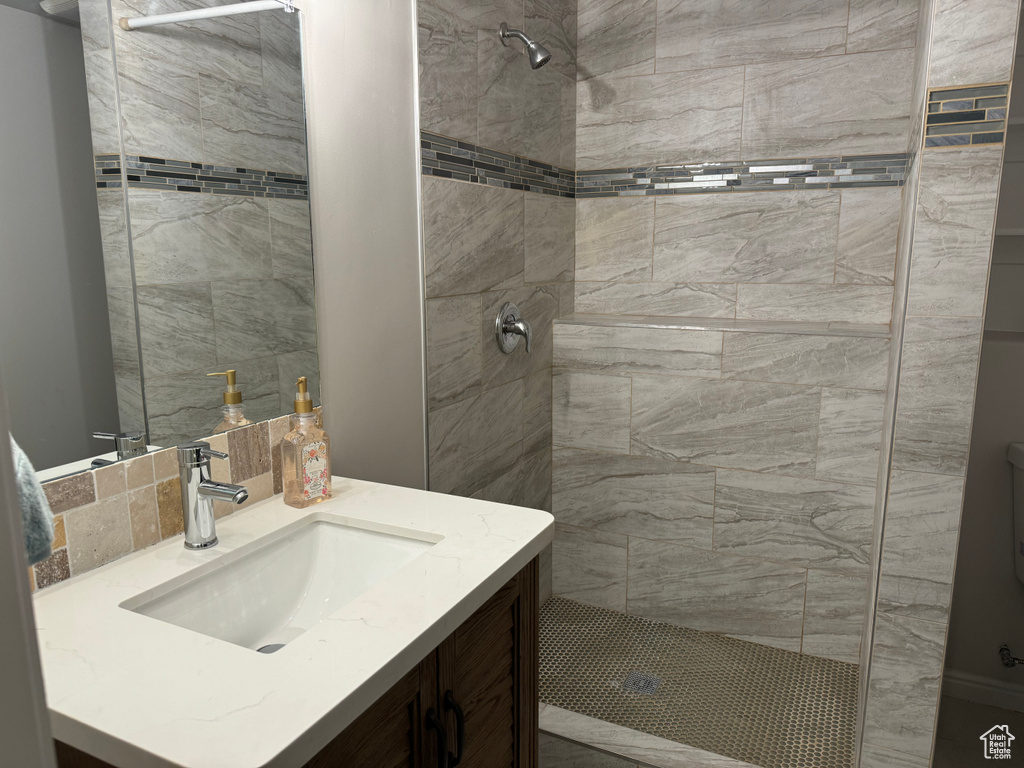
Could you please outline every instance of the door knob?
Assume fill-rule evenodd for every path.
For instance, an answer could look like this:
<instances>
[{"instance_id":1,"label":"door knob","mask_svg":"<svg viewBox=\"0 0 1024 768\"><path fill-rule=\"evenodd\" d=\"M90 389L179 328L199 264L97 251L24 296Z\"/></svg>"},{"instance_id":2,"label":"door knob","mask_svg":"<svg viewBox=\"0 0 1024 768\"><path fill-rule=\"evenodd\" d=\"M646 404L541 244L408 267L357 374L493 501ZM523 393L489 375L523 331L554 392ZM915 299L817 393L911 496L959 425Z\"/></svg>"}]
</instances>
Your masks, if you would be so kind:
<instances>
[{"instance_id":1,"label":"door knob","mask_svg":"<svg viewBox=\"0 0 1024 768\"><path fill-rule=\"evenodd\" d=\"M530 354L532 345L532 330L530 324L522 318L518 307L510 302L506 302L502 307L496 318L495 325L496 339L500 350L505 354L511 354L518 346L521 337L526 339L526 351Z\"/></svg>"}]
</instances>

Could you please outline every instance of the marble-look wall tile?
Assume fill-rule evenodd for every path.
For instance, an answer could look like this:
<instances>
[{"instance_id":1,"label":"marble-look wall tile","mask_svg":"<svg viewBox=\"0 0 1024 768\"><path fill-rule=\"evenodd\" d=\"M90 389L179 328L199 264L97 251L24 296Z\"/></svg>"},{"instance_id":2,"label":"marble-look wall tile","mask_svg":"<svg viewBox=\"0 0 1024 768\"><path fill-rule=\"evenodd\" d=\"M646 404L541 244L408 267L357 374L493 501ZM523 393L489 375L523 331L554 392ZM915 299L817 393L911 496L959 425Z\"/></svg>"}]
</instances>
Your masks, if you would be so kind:
<instances>
[{"instance_id":1,"label":"marble-look wall tile","mask_svg":"<svg viewBox=\"0 0 1024 768\"><path fill-rule=\"evenodd\" d=\"M977 147L953 148L923 154L907 312L914 315L979 317L983 314L995 223L992 209L999 194L1002 145Z\"/></svg>"},{"instance_id":2,"label":"marble-look wall tile","mask_svg":"<svg viewBox=\"0 0 1024 768\"><path fill-rule=\"evenodd\" d=\"M715 491L715 469L691 464L636 456L611 455L557 447L554 452L553 487L553 513L558 521L580 527L624 534L638 534L651 539L672 540L707 549L711 549Z\"/></svg>"},{"instance_id":3,"label":"marble-look wall tile","mask_svg":"<svg viewBox=\"0 0 1024 768\"><path fill-rule=\"evenodd\" d=\"M155 72L168 64L186 68L194 74L211 74L255 85L262 84L263 76L261 54L261 24L258 16L240 16L222 17L215 20L179 21L172 30L159 30L140 35L120 30L115 21L121 17L160 14L192 10L195 6L187 0L111 0L111 14L115 23L113 28L119 61L123 58L139 63L148 62Z\"/></svg>"},{"instance_id":4,"label":"marble-look wall tile","mask_svg":"<svg viewBox=\"0 0 1024 768\"><path fill-rule=\"evenodd\" d=\"M421 129L477 143L477 29L459 16L425 0L417 2L418 16L419 96Z\"/></svg>"},{"instance_id":5,"label":"marble-look wall tile","mask_svg":"<svg viewBox=\"0 0 1024 768\"><path fill-rule=\"evenodd\" d=\"M477 317L476 326L482 353L483 384L486 389L550 367L552 363L552 324L558 313L558 286L543 286L532 286L511 290L482 294L482 314ZM500 350L496 342L494 329L495 319L506 302L515 304L532 327L531 353L525 353L525 341L521 340L520 348L508 356Z\"/></svg>"},{"instance_id":6,"label":"marble-look wall tile","mask_svg":"<svg viewBox=\"0 0 1024 768\"><path fill-rule=\"evenodd\" d=\"M1016 27L1020 8L1018 0L987 0L983 3L971 3L964 0L935 0L928 76L930 87L943 87L1009 81L1014 59L1014 38L1006 32Z\"/></svg>"},{"instance_id":7,"label":"marble-look wall tile","mask_svg":"<svg viewBox=\"0 0 1024 768\"><path fill-rule=\"evenodd\" d=\"M596 198L578 200L576 204L576 245L575 278L581 281L650 281L652 277L652 241L655 223L655 198Z\"/></svg>"},{"instance_id":8,"label":"marble-look wall tile","mask_svg":"<svg viewBox=\"0 0 1024 768\"><path fill-rule=\"evenodd\" d=\"M734 317L736 309L736 286L731 284L693 283L686 284L666 283L630 283L577 281L575 285L574 308L576 312L586 313L705 317Z\"/></svg>"},{"instance_id":9,"label":"marble-look wall tile","mask_svg":"<svg viewBox=\"0 0 1024 768\"><path fill-rule=\"evenodd\" d=\"M811 322L839 322L873 324L886 324L890 321L893 299L893 288L885 286L770 284L739 284L737 292L736 316L740 318L768 320L789 320Z\"/></svg>"},{"instance_id":10,"label":"marble-look wall tile","mask_svg":"<svg viewBox=\"0 0 1024 768\"><path fill-rule=\"evenodd\" d=\"M578 11L576 0L524 0L524 26L527 33L537 39L544 41L544 45L552 52L552 59L546 66L572 80L576 80L577 23Z\"/></svg>"},{"instance_id":11,"label":"marble-look wall tile","mask_svg":"<svg viewBox=\"0 0 1024 768\"><path fill-rule=\"evenodd\" d=\"M482 382L482 340L479 324L482 313L482 301L480 293L433 299L426 301L426 350L428 407L432 409L479 394Z\"/></svg>"},{"instance_id":12,"label":"marble-look wall tile","mask_svg":"<svg viewBox=\"0 0 1024 768\"><path fill-rule=\"evenodd\" d=\"M139 358L139 340L136 331L136 316L135 297L131 287L107 287L107 305L112 347L114 373L116 378L126 382L132 380L138 382L140 373ZM139 387L139 396L141 399L141 387Z\"/></svg>"},{"instance_id":13,"label":"marble-look wall tile","mask_svg":"<svg viewBox=\"0 0 1024 768\"><path fill-rule=\"evenodd\" d=\"M740 128L743 119L744 67L731 67L689 73L656 74L637 77L599 76L581 84L577 91L577 169L584 170L615 167L683 162L699 158L704 162L733 160L741 155ZM773 157L779 153L763 153L744 156ZM581 53L581 62L588 59Z\"/></svg>"},{"instance_id":14,"label":"marble-look wall tile","mask_svg":"<svg viewBox=\"0 0 1024 768\"><path fill-rule=\"evenodd\" d=\"M214 309L210 282L197 282L165 285L140 285L137 291L139 310L139 331L146 378L163 376L207 367L214 368L218 360L214 329ZM252 308L258 312L266 311L264 306Z\"/></svg>"},{"instance_id":15,"label":"marble-look wall tile","mask_svg":"<svg viewBox=\"0 0 1024 768\"><path fill-rule=\"evenodd\" d=\"M218 360L250 359L316 347L316 325L313 281L308 278L284 278L271 280L241 280L212 283L212 298L216 329L215 335Z\"/></svg>"},{"instance_id":16,"label":"marble-look wall tile","mask_svg":"<svg viewBox=\"0 0 1024 768\"><path fill-rule=\"evenodd\" d=\"M92 131L93 151L98 154L116 153L120 152L120 137L113 63L114 55L108 41L107 46L90 49L89 45L84 45L84 63L88 93L90 126ZM96 3L103 7L104 25L106 24L105 4Z\"/></svg>"},{"instance_id":17,"label":"marble-look wall tile","mask_svg":"<svg viewBox=\"0 0 1024 768\"><path fill-rule=\"evenodd\" d=\"M529 456L524 456L517 460L511 469L472 494L472 498L523 507L551 511L551 449L547 448Z\"/></svg>"},{"instance_id":18,"label":"marble-look wall tile","mask_svg":"<svg viewBox=\"0 0 1024 768\"><path fill-rule=\"evenodd\" d=\"M522 283L524 271L524 192L494 188L482 185L459 183L432 177L423 177L423 215L426 294L428 298L512 287ZM466 227L466 221L473 221L473 226Z\"/></svg>"},{"instance_id":19,"label":"marble-look wall tile","mask_svg":"<svg viewBox=\"0 0 1024 768\"><path fill-rule=\"evenodd\" d=\"M154 377L146 381L146 395L151 443L162 446L169 446L210 434L223 417L221 412L223 381L207 378L208 368L164 377ZM249 361L230 361L219 370L229 367L237 369L238 382L242 389L247 419L256 421L276 417L290 410L291 394L282 406L281 392L282 387L276 358L270 357Z\"/></svg>"},{"instance_id":20,"label":"marble-look wall tile","mask_svg":"<svg viewBox=\"0 0 1024 768\"><path fill-rule=\"evenodd\" d=\"M502 21L506 21L511 27L522 28L523 16L523 4L517 0L430 0L439 8L450 13L458 14L477 29L485 29L496 30Z\"/></svg>"},{"instance_id":21,"label":"marble-look wall tile","mask_svg":"<svg viewBox=\"0 0 1024 768\"><path fill-rule=\"evenodd\" d=\"M137 372L134 376L123 377L115 376L115 387L117 395L119 423L122 431L133 430L144 430L146 423L144 413L141 380Z\"/></svg>"},{"instance_id":22,"label":"marble-look wall tile","mask_svg":"<svg viewBox=\"0 0 1024 768\"><path fill-rule=\"evenodd\" d=\"M792 385L735 381L720 381L660 376L633 376L632 452L636 454L690 461L705 465L807 476L813 475L820 397L819 389ZM785 424L787 429L779 429L778 424Z\"/></svg>"},{"instance_id":23,"label":"marble-look wall tile","mask_svg":"<svg viewBox=\"0 0 1024 768\"><path fill-rule=\"evenodd\" d=\"M552 444L552 369L543 369L527 375L524 380L524 421L523 425L524 455L546 448L550 448Z\"/></svg>"},{"instance_id":24,"label":"marble-look wall tile","mask_svg":"<svg viewBox=\"0 0 1024 768\"><path fill-rule=\"evenodd\" d=\"M431 491L461 495L471 495L510 470L522 454L524 386L522 380L517 380L476 396L433 411L428 416L429 450L429 487Z\"/></svg>"},{"instance_id":25,"label":"marble-look wall tile","mask_svg":"<svg viewBox=\"0 0 1024 768\"><path fill-rule=\"evenodd\" d=\"M541 733L539 747L539 768L636 768L637 764L611 755L588 748L580 744L556 738L545 733Z\"/></svg>"},{"instance_id":26,"label":"marble-look wall tile","mask_svg":"<svg viewBox=\"0 0 1024 768\"><path fill-rule=\"evenodd\" d=\"M742 157L758 158L887 153L905 152L910 123L909 111L914 55L913 49L890 51L748 66L746 70Z\"/></svg>"},{"instance_id":27,"label":"marble-look wall tile","mask_svg":"<svg viewBox=\"0 0 1024 768\"><path fill-rule=\"evenodd\" d=\"M896 468L947 474L964 474L966 467L982 328L980 318L923 318L907 317L905 327L892 465Z\"/></svg>"},{"instance_id":28,"label":"marble-look wall tile","mask_svg":"<svg viewBox=\"0 0 1024 768\"><path fill-rule=\"evenodd\" d=\"M808 571L803 633L801 653L839 660L854 664L858 663L868 597L868 576L853 576L812 569Z\"/></svg>"},{"instance_id":29,"label":"marble-look wall tile","mask_svg":"<svg viewBox=\"0 0 1024 768\"><path fill-rule=\"evenodd\" d=\"M552 591L554 595L589 604L625 612L627 605L627 537L622 535L584 529L556 523L552 553Z\"/></svg>"},{"instance_id":30,"label":"marble-look wall tile","mask_svg":"<svg viewBox=\"0 0 1024 768\"><path fill-rule=\"evenodd\" d=\"M849 7L849 18L846 45L846 53L854 53L915 47L919 0L851 0Z\"/></svg>"},{"instance_id":31,"label":"marble-look wall tile","mask_svg":"<svg viewBox=\"0 0 1024 768\"><path fill-rule=\"evenodd\" d=\"M160 60L160 68L154 68L149 59L133 50L117 47L117 81L124 149L127 154L152 156L186 160L203 158L203 133L201 123L199 80L191 63L184 61ZM119 37L130 34L122 32Z\"/></svg>"},{"instance_id":32,"label":"marble-look wall tile","mask_svg":"<svg viewBox=\"0 0 1024 768\"><path fill-rule=\"evenodd\" d=\"M841 284L870 284L889 285L893 283L902 192L902 188L876 188L872 189L844 189L841 194L842 198L834 282Z\"/></svg>"},{"instance_id":33,"label":"marble-look wall tile","mask_svg":"<svg viewBox=\"0 0 1024 768\"><path fill-rule=\"evenodd\" d=\"M921 757L882 748L868 743L863 743L861 750L860 768L929 768L931 762L928 756Z\"/></svg>"},{"instance_id":34,"label":"marble-look wall tile","mask_svg":"<svg viewBox=\"0 0 1024 768\"><path fill-rule=\"evenodd\" d=\"M310 277L313 271L310 211L308 200L296 199L272 198L267 201L270 220L270 237L272 253L273 276L278 277L292 276L303 277Z\"/></svg>"},{"instance_id":35,"label":"marble-look wall tile","mask_svg":"<svg viewBox=\"0 0 1024 768\"><path fill-rule=\"evenodd\" d=\"M524 198L525 224L524 229L524 248L525 256L524 279L527 284L561 282L574 280L575 248L575 231L576 201L566 198L527 194Z\"/></svg>"},{"instance_id":36,"label":"marble-look wall tile","mask_svg":"<svg viewBox=\"0 0 1024 768\"><path fill-rule=\"evenodd\" d=\"M868 685L863 732L866 743L928 759L931 753L935 719L939 698L946 625L879 612L876 617L870 677Z\"/></svg>"},{"instance_id":37,"label":"marble-look wall tile","mask_svg":"<svg viewBox=\"0 0 1024 768\"><path fill-rule=\"evenodd\" d=\"M795 566L858 575L866 574L870 563L874 499L874 488L814 480L719 469L717 475L715 495L714 546L716 551L766 559Z\"/></svg>"},{"instance_id":38,"label":"marble-look wall tile","mask_svg":"<svg viewBox=\"0 0 1024 768\"><path fill-rule=\"evenodd\" d=\"M577 62L577 77L579 81L611 73L623 76L645 75L654 73L657 12L657 0L579 0L577 34L578 39Z\"/></svg>"},{"instance_id":39,"label":"marble-look wall tile","mask_svg":"<svg viewBox=\"0 0 1024 768\"><path fill-rule=\"evenodd\" d=\"M228 281L240 279L268 278L273 276L269 201L251 198L132 189L128 193L136 277L140 285L205 281Z\"/></svg>"},{"instance_id":40,"label":"marble-look wall tile","mask_svg":"<svg viewBox=\"0 0 1024 768\"><path fill-rule=\"evenodd\" d=\"M844 0L799 0L787 3L784 12L771 3L749 3L742 0L708 3L704 0L663 0L658 3L657 69L659 73L835 55L845 53L849 4Z\"/></svg>"},{"instance_id":41,"label":"marble-look wall tile","mask_svg":"<svg viewBox=\"0 0 1024 768\"><path fill-rule=\"evenodd\" d=\"M529 71L522 46L510 45L505 47L492 29L478 29L476 33L477 69L476 76L477 140L479 144L506 152L521 154L530 128L526 115L526 104L528 85L526 75ZM559 116L557 111L549 115L544 127L548 127Z\"/></svg>"},{"instance_id":42,"label":"marble-look wall tile","mask_svg":"<svg viewBox=\"0 0 1024 768\"><path fill-rule=\"evenodd\" d=\"M627 377L565 371L556 373L553 378L553 408L552 419L554 445L626 454L630 453L630 413L631 379Z\"/></svg>"},{"instance_id":43,"label":"marble-look wall tile","mask_svg":"<svg viewBox=\"0 0 1024 768\"><path fill-rule=\"evenodd\" d=\"M206 162L221 165L281 171L294 174L306 174L305 128L301 93L285 93L248 85L235 80L203 75L200 80L204 157Z\"/></svg>"},{"instance_id":44,"label":"marble-look wall tile","mask_svg":"<svg viewBox=\"0 0 1024 768\"><path fill-rule=\"evenodd\" d=\"M255 17L259 23L260 47L262 70L262 83L265 88L291 94L303 93L300 18L296 14L285 14L261 14Z\"/></svg>"},{"instance_id":45,"label":"marble-look wall tile","mask_svg":"<svg viewBox=\"0 0 1024 768\"><path fill-rule=\"evenodd\" d=\"M67 512L65 518L71 575L76 575L100 566L131 552L132 548L131 527L127 495L122 495L99 501L92 505Z\"/></svg>"},{"instance_id":46,"label":"marble-look wall tile","mask_svg":"<svg viewBox=\"0 0 1024 768\"><path fill-rule=\"evenodd\" d=\"M882 338L823 336L806 336L793 334L739 333L726 333L722 353L722 377L726 378L835 387L839 386L883 391L885 387L889 353L889 340Z\"/></svg>"},{"instance_id":47,"label":"marble-look wall tile","mask_svg":"<svg viewBox=\"0 0 1024 768\"><path fill-rule=\"evenodd\" d=\"M649 540L629 537L628 604L630 613L652 619L731 636L793 651L799 651L803 614L806 574L804 570L784 565L692 548L669 542Z\"/></svg>"},{"instance_id":48,"label":"marble-look wall tile","mask_svg":"<svg viewBox=\"0 0 1024 768\"><path fill-rule=\"evenodd\" d=\"M823 479L874 486L878 476L886 393L861 390L827 388L822 390L816 468L816 477Z\"/></svg>"},{"instance_id":49,"label":"marble-look wall tile","mask_svg":"<svg viewBox=\"0 0 1024 768\"><path fill-rule=\"evenodd\" d=\"M611 372L679 374L712 378L719 378L722 364L722 333L718 332L611 326L556 324L554 329L555 345L554 365L581 370Z\"/></svg>"},{"instance_id":50,"label":"marble-look wall tile","mask_svg":"<svg viewBox=\"0 0 1024 768\"><path fill-rule=\"evenodd\" d=\"M703 195L663 197L657 200L656 225L654 240L654 281L784 283L820 283L833 281L837 230L840 218L839 193L830 191L816 192L799 191L768 194ZM580 200L580 205L606 200ZM606 279L581 274L580 279Z\"/></svg>"},{"instance_id":51,"label":"marble-look wall tile","mask_svg":"<svg viewBox=\"0 0 1024 768\"><path fill-rule=\"evenodd\" d=\"M895 470L891 476L886 516L878 599L879 611L937 622L947 621L951 595L965 478Z\"/></svg>"},{"instance_id":52,"label":"marble-look wall tile","mask_svg":"<svg viewBox=\"0 0 1024 768\"><path fill-rule=\"evenodd\" d=\"M107 287L132 287L131 264L129 254L125 198L123 189L96 189L104 264L104 276Z\"/></svg>"},{"instance_id":53,"label":"marble-look wall tile","mask_svg":"<svg viewBox=\"0 0 1024 768\"><path fill-rule=\"evenodd\" d=\"M297 381L300 376L307 377L307 388L315 407L322 404L319 371L319 357L316 349L290 352L274 356L273 360L277 366L280 400L280 410L273 410L273 396L268 390L266 408L258 411L259 420L276 417L283 413L293 412L293 403L297 389Z\"/></svg>"},{"instance_id":54,"label":"marble-look wall tile","mask_svg":"<svg viewBox=\"0 0 1024 768\"><path fill-rule=\"evenodd\" d=\"M563 128L569 129L571 125L564 125L562 110L563 90L575 90L574 83L549 65L533 72L529 68L524 53L517 63L515 74L519 81L522 94L522 133L510 148L518 155L537 159L547 163L558 164L562 159Z\"/></svg>"}]
</instances>

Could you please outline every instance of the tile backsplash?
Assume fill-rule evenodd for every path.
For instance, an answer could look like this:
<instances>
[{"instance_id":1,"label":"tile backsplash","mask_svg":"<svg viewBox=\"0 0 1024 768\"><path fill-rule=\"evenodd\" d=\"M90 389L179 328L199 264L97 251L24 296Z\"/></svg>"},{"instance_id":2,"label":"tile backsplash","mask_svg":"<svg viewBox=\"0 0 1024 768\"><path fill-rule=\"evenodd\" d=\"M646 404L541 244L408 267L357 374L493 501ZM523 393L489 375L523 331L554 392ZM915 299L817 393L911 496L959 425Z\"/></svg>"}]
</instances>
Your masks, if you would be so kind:
<instances>
[{"instance_id":1,"label":"tile backsplash","mask_svg":"<svg viewBox=\"0 0 1024 768\"><path fill-rule=\"evenodd\" d=\"M52 556L31 568L33 589L42 589L183 533L183 522L176 447L171 447L126 461L47 482L43 487L54 515L54 541ZM212 448L228 454L227 460L212 460L213 480L246 485L249 499L239 506L220 501L215 504L215 515L220 518L281 493L282 481L279 445L289 429L289 415L205 438Z\"/></svg>"}]
</instances>

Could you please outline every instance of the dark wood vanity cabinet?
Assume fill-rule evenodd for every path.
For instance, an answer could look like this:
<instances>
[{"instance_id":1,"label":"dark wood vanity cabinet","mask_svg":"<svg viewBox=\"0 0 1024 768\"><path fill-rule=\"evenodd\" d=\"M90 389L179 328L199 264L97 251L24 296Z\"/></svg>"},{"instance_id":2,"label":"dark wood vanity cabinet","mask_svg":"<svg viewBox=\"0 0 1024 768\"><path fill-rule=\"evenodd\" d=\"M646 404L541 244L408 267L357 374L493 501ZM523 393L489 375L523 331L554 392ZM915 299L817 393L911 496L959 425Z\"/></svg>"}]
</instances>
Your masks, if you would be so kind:
<instances>
[{"instance_id":1,"label":"dark wood vanity cabinet","mask_svg":"<svg viewBox=\"0 0 1024 768\"><path fill-rule=\"evenodd\" d=\"M538 768L539 597L538 588L538 562L535 558L451 635L354 722L306 764L305 768L516 768ZM58 743L59 768L114 768L68 746Z\"/></svg>"},{"instance_id":2,"label":"dark wood vanity cabinet","mask_svg":"<svg viewBox=\"0 0 1024 768\"><path fill-rule=\"evenodd\" d=\"M537 560L533 561L495 594L435 650L356 721L307 764L306 768L534 768L538 766L538 615L539 607Z\"/></svg>"}]
</instances>

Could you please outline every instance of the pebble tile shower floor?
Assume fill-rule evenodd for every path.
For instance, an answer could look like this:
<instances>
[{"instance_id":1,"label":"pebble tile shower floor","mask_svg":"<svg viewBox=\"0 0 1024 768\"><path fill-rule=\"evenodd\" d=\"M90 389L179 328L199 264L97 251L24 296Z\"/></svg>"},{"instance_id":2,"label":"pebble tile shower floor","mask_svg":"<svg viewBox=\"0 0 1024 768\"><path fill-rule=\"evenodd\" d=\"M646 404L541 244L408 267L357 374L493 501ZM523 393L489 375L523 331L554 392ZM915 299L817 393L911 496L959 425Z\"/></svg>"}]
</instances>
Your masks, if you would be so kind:
<instances>
[{"instance_id":1,"label":"pebble tile shower floor","mask_svg":"<svg viewBox=\"0 0 1024 768\"><path fill-rule=\"evenodd\" d=\"M858 679L858 666L640 618L555 597L542 605L540 621L540 698L544 703L767 768L850 768L853 758Z\"/></svg>"}]
</instances>

